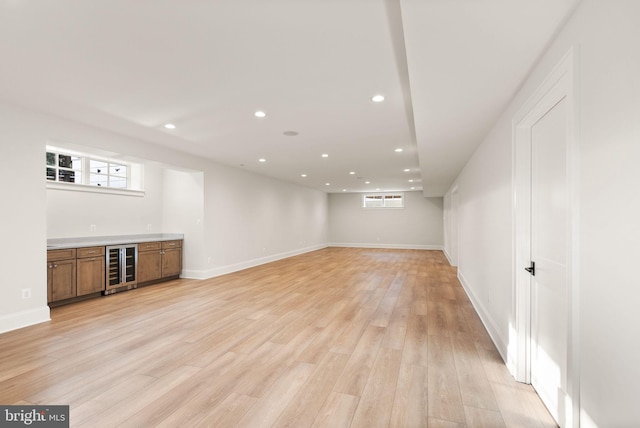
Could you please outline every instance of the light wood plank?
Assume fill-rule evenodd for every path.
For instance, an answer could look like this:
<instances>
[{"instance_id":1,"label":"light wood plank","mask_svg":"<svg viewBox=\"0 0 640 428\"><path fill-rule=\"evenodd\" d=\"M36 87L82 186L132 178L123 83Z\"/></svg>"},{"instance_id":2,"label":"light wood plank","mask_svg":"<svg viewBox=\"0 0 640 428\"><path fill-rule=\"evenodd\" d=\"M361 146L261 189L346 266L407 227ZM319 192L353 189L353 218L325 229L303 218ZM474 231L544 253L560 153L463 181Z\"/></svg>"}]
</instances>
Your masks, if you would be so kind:
<instances>
[{"instance_id":1,"label":"light wood plank","mask_svg":"<svg viewBox=\"0 0 640 428\"><path fill-rule=\"evenodd\" d=\"M428 412L431 417L464 424L465 422L465 414L457 376L456 368L454 362L453 350L449 338L444 336L429 336L428 387L428 394L429 408Z\"/></svg>"},{"instance_id":2,"label":"light wood plank","mask_svg":"<svg viewBox=\"0 0 640 428\"><path fill-rule=\"evenodd\" d=\"M385 427L389 425L395 393L395 388L397 383L400 366L402 359L402 353L396 350L381 348L378 352L376 359L367 383L361 397L351 426L355 428L358 427L368 428L377 427Z\"/></svg>"},{"instance_id":3,"label":"light wood plank","mask_svg":"<svg viewBox=\"0 0 640 428\"><path fill-rule=\"evenodd\" d=\"M196 367L184 366L174 372L148 385L147 387L140 391L136 399L127 401L118 406L118 410L115 411L110 408L79 424L78 426L97 427L130 426L140 426L138 425L128 425L132 420L132 416L146 407L154 403L154 401L176 387L194 376L201 369Z\"/></svg>"},{"instance_id":4,"label":"light wood plank","mask_svg":"<svg viewBox=\"0 0 640 428\"><path fill-rule=\"evenodd\" d=\"M405 339L405 344L403 350L403 363L408 364L420 365L424 367L428 367L428 320L427 316L419 315L409 315L408 324Z\"/></svg>"},{"instance_id":5,"label":"light wood plank","mask_svg":"<svg viewBox=\"0 0 640 428\"><path fill-rule=\"evenodd\" d=\"M421 427L427 425L428 415L428 383L427 368L421 366L409 364L402 364L401 366L392 409L391 420L389 426L398 428L409 427Z\"/></svg>"},{"instance_id":6,"label":"light wood plank","mask_svg":"<svg viewBox=\"0 0 640 428\"><path fill-rule=\"evenodd\" d=\"M350 427L354 415L359 401L358 397L351 395L333 392L328 398L312 426L315 428L343 428Z\"/></svg>"},{"instance_id":7,"label":"light wood plank","mask_svg":"<svg viewBox=\"0 0 640 428\"><path fill-rule=\"evenodd\" d=\"M316 367L312 364L297 362L272 386L263 398L257 401L256 405L252 407L238 423L238 427L250 427L254 428L269 427L273 425L283 411L294 398L298 391L311 375Z\"/></svg>"},{"instance_id":8,"label":"light wood plank","mask_svg":"<svg viewBox=\"0 0 640 428\"><path fill-rule=\"evenodd\" d=\"M499 411L496 411L467 406L465 406L465 410L467 425L474 428L500 428L506 426Z\"/></svg>"},{"instance_id":9,"label":"light wood plank","mask_svg":"<svg viewBox=\"0 0 640 428\"><path fill-rule=\"evenodd\" d=\"M408 326L409 316L410 312L408 308L402 306L396 305L397 306L393 312L389 324L386 329L384 337L381 346L387 348L401 350L403 349L405 342L405 338Z\"/></svg>"},{"instance_id":10,"label":"light wood plank","mask_svg":"<svg viewBox=\"0 0 640 428\"><path fill-rule=\"evenodd\" d=\"M493 391L486 376L481 360L477 352L472 338L468 335L462 334L451 336L453 354L463 403L467 406L471 406L491 410L499 410Z\"/></svg>"},{"instance_id":11,"label":"light wood plank","mask_svg":"<svg viewBox=\"0 0 640 428\"><path fill-rule=\"evenodd\" d=\"M369 378L371 370L374 364L376 357L384 332L384 328L373 326L367 327L358 344L354 350L341 376L338 380L334 389L335 391L356 396L360 396Z\"/></svg>"},{"instance_id":12,"label":"light wood plank","mask_svg":"<svg viewBox=\"0 0 640 428\"><path fill-rule=\"evenodd\" d=\"M251 397L234 393L231 393L220 405L215 407L210 412L206 412L200 423L193 426L200 427L230 427L239 426L239 422L256 403L258 399ZM176 421L176 428L187 426L181 421Z\"/></svg>"},{"instance_id":13,"label":"light wood plank","mask_svg":"<svg viewBox=\"0 0 640 428\"><path fill-rule=\"evenodd\" d=\"M274 425L274 427L294 427L311 426L316 418L320 409L331 392L337 380L341 374L348 360L348 356L344 354L329 352L325 358L320 362L309 379L291 401Z\"/></svg>"}]
</instances>

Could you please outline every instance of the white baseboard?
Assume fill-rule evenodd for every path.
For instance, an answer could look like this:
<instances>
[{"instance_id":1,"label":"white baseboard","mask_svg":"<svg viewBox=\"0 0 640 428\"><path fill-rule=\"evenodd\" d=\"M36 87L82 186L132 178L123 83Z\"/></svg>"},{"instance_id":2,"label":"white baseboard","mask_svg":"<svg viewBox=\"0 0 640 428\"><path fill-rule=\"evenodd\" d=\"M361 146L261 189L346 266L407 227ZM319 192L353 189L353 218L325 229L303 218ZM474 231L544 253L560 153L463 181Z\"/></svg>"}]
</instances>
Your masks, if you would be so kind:
<instances>
[{"instance_id":1,"label":"white baseboard","mask_svg":"<svg viewBox=\"0 0 640 428\"><path fill-rule=\"evenodd\" d=\"M446 249L444 246L442 250L446 258L450 265L455 267L456 266L453 262L451 258Z\"/></svg>"},{"instance_id":2,"label":"white baseboard","mask_svg":"<svg viewBox=\"0 0 640 428\"><path fill-rule=\"evenodd\" d=\"M508 347L508 341L501 335L497 326L493 319L477 297L473 292L468 282L460 270L458 268L458 278L471 302L479 316L489 335L505 363L508 361L507 355Z\"/></svg>"},{"instance_id":3,"label":"white baseboard","mask_svg":"<svg viewBox=\"0 0 640 428\"><path fill-rule=\"evenodd\" d=\"M43 307L19 312L2 316L0 316L0 333L3 333L40 323L50 321L50 308L46 305Z\"/></svg>"},{"instance_id":4,"label":"white baseboard","mask_svg":"<svg viewBox=\"0 0 640 428\"><path fill-rule=\"evenodd\" d=\"M406 249L429 250L443 250L443 245L425 245L403 244L393 244L371 243L329 243L328 247L364 248L391 249Z\"/></svg>"},{"instance_id":5,"label":"white baseboard","mask_svg":"<svg viewBox=\"0 0 640 428\"><path fill-rule=\"evenodd\" d=\"M307 247L291 251L254 259L230 265L218 267L212 269L202 270L190 270L186 269L182 271L181 278L198 279L207 279L235 272L272 262L280 260L325 248L329 246L328 244L320 244L315 246Z\"/></svg>"}]
</instances>

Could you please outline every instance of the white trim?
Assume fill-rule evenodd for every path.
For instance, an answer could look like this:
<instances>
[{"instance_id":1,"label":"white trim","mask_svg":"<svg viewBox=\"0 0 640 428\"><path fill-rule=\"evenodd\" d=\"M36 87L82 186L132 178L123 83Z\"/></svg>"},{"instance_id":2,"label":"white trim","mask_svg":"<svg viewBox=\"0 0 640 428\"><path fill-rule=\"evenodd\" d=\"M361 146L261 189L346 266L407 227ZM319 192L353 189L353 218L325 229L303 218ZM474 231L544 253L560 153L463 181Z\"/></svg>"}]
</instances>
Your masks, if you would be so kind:
<instances>
[{"instance_id":1,"label":"white trim","mask_svg":"<svg viewBox=\"0 0 640 428\"><path fill-rule=\"evenodd\" d=\"M46 184L47 189L58 190L71 191L88 192L106 194L113 194L127 196L142 197L146 196L144 191L136 190L122 189L110 187L101 187L83 184L71 183L67 183L48 181Z\"/></svg>"},{"instance_id":2,"label":"white trim","mask_svg":"<svg viewBox=\"0 0 640 428\"><path fill-rule=\"evenodd\" d=\"M576 85L577 57L572 47L517 112L512 121L512 150L513 262L513 295L514 337L516 344L510 352L507 364L516 380L527 383L531 382L531 276L522 269L530 262L531 218L530 186L531 168L531 128L538 119L562 99L566 99L567 117L567 206L569 227L567 233L568 250L567 259L568 315L567 326L567 392L570 402L566 414L566 427L579 427L579 366L578 293L577 280L579 247L578 246L578 178L576 165L578 161L576 94Z\"/></svg>"},{"instance_id":3,"label":"white trim","mask_svg":"<svg viewBox=\"0 0 640 428\"><path fill-rule=\"evenodd\" d=\"M6 315L0 317L0 334L48 321L50 321L50 308L45 305L44 307L28 310Z\"/></svg>"},{"instance_id":4,"label":"white trim","mask_svg":"<svg viewBox=\"0 0 640 428\"><path fill-rule=\"evenodd\" d=\"M496 323L491 316L489 311L487 311L481 302L472 291L473 289L460 270L458 270L458 274L457 276L459 281L486 329L490 337L504 361L508 361L507 354L508 345L508 340L501 335Z\"/></svg>"},{"instance_id":5,"label":"white trim","mask_svg":"<svg viewBox=\"0 0 640 428\"><path fill-rule=\"evenodd\" d=\"M447 251L446 247L442 247L444 248L442 250L447 260L452 267L455 267L454 263L453 263L451 258Z\"/></svg>"},{"instance_id":6,"label":"white trim","mask_svg":"<svg viewBox=\"0 0 640 428\"><path fill-rule=\"evenodd\" d=\"M359 248L368 248L391 249L404 249L427 250L438 250L443 251L443 245L425 245L403 244L390 244L368 243L331 243L327 246L334 247Z\"/></svg>"},{"instance_id":7,"label":"white trim","mask_svg":"<svg viewBox=\"0 0 640 428\"><path fill-rule=\"evenodd\" d=\"M319 245L307 247L291 251L258 258L245 261L229 265L214 268L206 270L184 269L181 274L181 278L198 279L202 280L216 277L250 268L280 260L325 248L329 246L328 244L319 244Z\"/></svg>"}]
</instances>

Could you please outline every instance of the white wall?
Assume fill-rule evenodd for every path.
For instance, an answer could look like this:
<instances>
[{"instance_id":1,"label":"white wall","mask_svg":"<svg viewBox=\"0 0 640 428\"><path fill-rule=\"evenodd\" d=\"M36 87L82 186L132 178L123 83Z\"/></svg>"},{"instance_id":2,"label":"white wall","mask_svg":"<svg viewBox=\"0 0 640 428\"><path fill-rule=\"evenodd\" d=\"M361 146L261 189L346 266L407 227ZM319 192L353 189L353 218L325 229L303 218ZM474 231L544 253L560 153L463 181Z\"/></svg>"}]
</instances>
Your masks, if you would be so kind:
<instances>
[{"instance_id":1,"label":"white wall","mask_svg":"<svg viewBox=\"0 0 640 428\"><path fill-rule=\"evenodd\" d=\"M454 187L443 196L443 218L444 240L444 246L443 251L449 262L453 266L458 266L458 188Z\"/></svg>"},{"instance_id":2,"label":"white wall","mask_svg":"<svg viewBox=\"0 0 640 428\"><path fill-rule=\"evenodd\" d=\"M3 154L4 164L0 171L0 180L2 203L0 211L0 227L3 244L0 249L0 333L49 319L49 309L47 305L46 270L46 219L45 186L43 175L44 144L30 122L24 119L20 112L0 104L0 146ZM32 291L32 299L21 299L21 290L29 287Z\"/></svg>"},{"instance_id":3,"label":"white wall","mask_svg":"<svg viewBox=\"0 0 640 428\"><path fill-rule=\"evenodd\" d=\"M347 246L396 248L441 249L443 245L443 198L424 198L421 192L417 191L405 192L405 207L401 209L362 209L362 193L342 193L329 195L329 239L332 245Z\"/></svg>"},{"instance_id":4,"label":"white wall","mask_svg":"<svg viewBox=\"0 0 640 428\"><path fill-rule=\"evenodd\" d=\"M206 276L213 276L256 265L303 252L326 247L328 230L327 207L327 193L309 189L228 167L216 167L205 172L205 186L207 197L205 201L206 235L207 255L213 261L207 265Z\"/></svg>"},{"instance_id":5,"label":"white wall","mask_svg":"<svg viewBox=\"0 0 640 428\"><path fill-rule=\"evenodd\" d=\"M640 392L640 312L637 308L640 297L640 281L633 269L640 255L640 191L640 169L637 164L640 159L640 30L636 20L640 15L640 2L621 0L608 1L584 0L543 56L512 102L456 180L459 191L459 274L476 302L503 355L507 352L510 326L513 322L512 299L512 229L511 120L519 108L570 48L574 47L577 54L578 143L579 197L579 273L577 280L579 326L580 386L581 423L583 427L635 427L640 419L640 408L636 402Z\"/></svg>"},{"instance_id":6,"label":"white wall","mask_svg":"<svg viewBox=\"0 0 640 428\"><path fill-rule=\"evenodd\" d=\"M145 189L144 196L131 196L62 190L55 188L47 188L47 238L120 235L127 234L157 233L163 230L162 208L163 194L163 169L155 163L147 163L144 168L144 177ZM91 229L92 224L96 230Z\"/></svg>"},{"instance_id":7,"label":"white wall","mask_svg":"<svg viewBox=\"0 0 640 428\"><path fill-rule=\"evenodd\" d=\"M50 314L46 302L46 245L48 216L51 237L90 235L90 224L97 224L96 235L147 233L147 224L152 224L152 232L184 232L190 241L185 243L185 272L194 277L204 278L327 246L327 198L326 193L263 177L166 148L92 127L11 106L0 104L0 141L8 160L0 173L6 205L0 213L5 243L2 250L3 275L0 290L0 332L46 320ZM45 147L48 141L64 142L171 166L172 173L150 166L146 178L147 196L142 198L75 192L45 191L44 168ZM21 289L32 288L32 299L21 300ZM170 185L163 182L168 178L176 179ZM102 213L92 212L91 207L106 211ZM125 214L124 218L116 213L120 208ZM112 220L107 215L116 215L117 220ZM194 224L200 218L202 224Z\"/></svg>"},{"instance_id":8,"label":"white wall","mask_svg":"<svg viewBox=\"0 0 640 428\"><path fill-rule=\"evenodd\" d=\"M183 266L182 275L186 277L201 277L198 273L204 269L206 256L204 226L205 221L204 212L204 172L182 171L165 168L163 172L162 201L162 224L164 233L184 233L183 250Z\"/></svg>"}]
</instances>

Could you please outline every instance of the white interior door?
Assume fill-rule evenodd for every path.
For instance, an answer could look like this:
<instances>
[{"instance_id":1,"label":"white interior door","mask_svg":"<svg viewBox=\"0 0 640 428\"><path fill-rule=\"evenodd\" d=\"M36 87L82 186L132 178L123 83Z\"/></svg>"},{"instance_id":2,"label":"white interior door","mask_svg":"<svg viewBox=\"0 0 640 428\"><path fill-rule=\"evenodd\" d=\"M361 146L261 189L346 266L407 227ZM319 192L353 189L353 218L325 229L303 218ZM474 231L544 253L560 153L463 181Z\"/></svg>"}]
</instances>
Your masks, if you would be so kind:
<instances>
[{"instance_id":1,"label":"white interior door","mask_svg":"<svg viewBox=\"0 0 640 428\"><path fill-rule=\"evenodd\" d=\"M535 271L531 278L531 383L560 426L565 426L567 407L567 381L569 310L568 252L569 244L567 152L567 112L565 98L561 98L546 111L531 127L531 259L535 264Z\"/></svg>"},{"instance_id":2,"label":"white interior door","mask_svg":"<svg viewBox=\"0 0 640 428\"><path fill-rule=\"evenodd\" d=\"M579 365L577 308L579 303L576 284L577 246L575 239L579 219L577 209L576 172L573 166L578 148L574 130L576 117L574 90L576 55L571 48L514 116L514 147L514 317L513 346L508 356L509 368L518 381L532 384L551 413L561 427L579 428L579 377L576 369ZM526 271L532 262L535 262L535 276Z\"/></svg>"}]
</instances>

